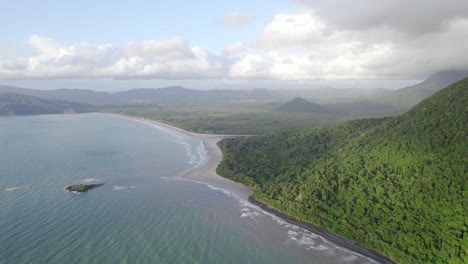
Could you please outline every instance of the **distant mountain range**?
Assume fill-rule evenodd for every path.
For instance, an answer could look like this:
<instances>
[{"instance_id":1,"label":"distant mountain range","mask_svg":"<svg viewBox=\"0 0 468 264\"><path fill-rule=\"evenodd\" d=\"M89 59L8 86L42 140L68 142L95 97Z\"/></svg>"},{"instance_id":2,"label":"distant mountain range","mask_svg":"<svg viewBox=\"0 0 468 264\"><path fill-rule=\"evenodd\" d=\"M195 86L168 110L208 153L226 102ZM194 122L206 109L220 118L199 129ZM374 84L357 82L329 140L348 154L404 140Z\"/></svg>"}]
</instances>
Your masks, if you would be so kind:
<instances>
[{"instance_id":1,"label":"distant mountain range","mask_svg":"<svg viewBox=\"0 0 468 264\"><path fill-rule=\"evenodd\" d=\"M241 104L244 103L265 103L273 101L274 97L271 91L265 89L243 90L239 91L233 90L213 90L205 91L189 89L177 86L155 89L146 88L136 89L114 93L100 92L96 92L91 90L75 89L39 90L28 89L9 86L0 86L0 93L13 93L49 99L68 101L98 105L164 105L168 106L197 105L215 105L229 103Z\"/></svg>"},{"instance_id":2,"label":"distant mountain range","mask_svg":"<svg viewBox=\"0 0 468 264\"><path fill-rule=\"evenodd\" d=\"M67 102L63 101L46 99L26 95L9 93L2 93L0 96L0 116L19 115L27 115L50 114L79 113L95 111L95 107L87 104Z\"/></svg>"},{"instance_id":3,"label":"distant mountain range","mask_svg":"<svg viewBox=\"0 0 468 264\"><path fill-rule=\"evenodd\" d=\"M448 85L468 77L468 71L443 71L431 76L420 84L404 88L379 96L351 102L328 105L328 107L335 109L336 112L351 114L377 116L391 116L401 114L407 111L412 107L416 105L423 100L436 92L442 89Z\"/></svg>"},{"instance_id":4,"label":"distant mountain range","mask_svg":"<svg viewBox=\"0 0 468 264\"><path fill-rule=\"evenodd\" d=\"M112 93L80 89L35 90L8 86L0 86L0 94L16 94L26 96L35 97L36 100L29 100L31 104L37 105L37 97L47 100L56 100L50 103L56 105L57 101L68 102L74 102L88 105L87 107L75 105L77 110L86 109L93 109L88 106L93 105L103 109L111 107L144 107L167 106L171 107L190 106L224 106L228 105L241 106L274 106L281 111L315 113L328 111L338 115L367 116L389 116L403 113L421 101L449 84L468 76L468 71L442 71L430 77L422 83L395 91L391 91L383 89L340 89L328 88L308 90L270 90L264 89L242 90L212 90L204 91L175 86L156 89L144 88ZM26 104L22 104L25 110L21 111L17 105L14 112L21 113L35 113L32 106L26 109ZM10 104L9 109L15 108Z\"/></svg>"}]
</instances>

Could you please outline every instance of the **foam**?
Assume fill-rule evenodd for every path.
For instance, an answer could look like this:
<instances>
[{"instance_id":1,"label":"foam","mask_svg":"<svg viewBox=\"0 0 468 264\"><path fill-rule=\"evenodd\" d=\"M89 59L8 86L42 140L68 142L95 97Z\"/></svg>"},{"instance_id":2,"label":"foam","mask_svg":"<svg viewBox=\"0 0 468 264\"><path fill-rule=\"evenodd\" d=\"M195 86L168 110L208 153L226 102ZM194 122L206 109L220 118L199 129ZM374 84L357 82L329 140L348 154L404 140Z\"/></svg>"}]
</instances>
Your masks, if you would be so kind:
<instances>
[{"instance_id":1,"label":"foam","mask_svg":"<svg viewBox=\"0 0 468 264\"><path fill-rule=\"evenodd\" d=\"M121 190L130 189L136 188L136 186L115 186L114 185L113 190L117 191Z\"/></svg>"},{"instance_id":2,"label":"foam","mask_svg":"<svg viewBox=\"0 0 468 264\"><path fill-rule=\"evenodd\" d=\"M201 139L199 142L197 146L196 147L192 144L186 141L181 141L179 140L176 142L185 146L186 152L189 158L190 159L186 162L189 164L194 166L190 170L203 166L209 159L209 155L208 155L203 141Z\"/></svg>"},{"instance_id":3,"label":"foam","mask_svg":"<svg viewBox=\"0 0 468 264\"><path fill-rule=\"evenodd\" d=\"M323 245L319 245L317 246L309 246L308 249L312 249L314 250L321 251L328 250L329 248Z\"/></svg>"},{"instance_id":4,"label":"foam","mask_svg":"<svg viewBox=\"0 0 468 264\"><path fill-rule=\"evenodd\" d=\"M349 256L344 257L343 256L342 261L347 262L352 262L358 259L358 257L354 255L351 255Z\"/></svg>"},{"instance_id":5,"label":"foam","mask_svg":"<svg viewBox=\"0 0 468 264\"><path fill-rule=\"evenodd\" d=\"M243 218L248 217L253 219L254 218L260 214L256 212L245 212L243 213L242 213L240 217Z\"/></svg>"},{"instance_id":6,"label":"foam","mask_svg":"<svg viewBox=\"0 0 468 264\"><path fill-rule=\"evenodd\" d=\"M189 170L182 172L179 176L186 174L189 171L202 166L206 164L210 157L205 147L203 140L192 137L177 130L169 127L165 127L164 125L152 123L151 121L147 121L129 117L121 116L135 122L141 123L152 127L157 129L167 134L168 134L174 138L173 142L184 146L188 157L187 163L192 166ZM190 141L198 141L198 145L195 146L195 143ZM176 178L180 180L181 176ZM164 178L169 178L168 176Z\"/></svg>"},{"instance_id":7,"label":"foam","mask_svg":"<svg viewBox=\"0 0 468 264\"><path fill-rule=\"evenodd\" d=\"M83 182L92 182L97 181L97 179L91 178L87 179L84 179Z\"/></svg>"},{"instance_id":8,"label":"foam","mask_svg":"<svg viewBox=\"0 0 468 264\"><path fill-rule=\"evenodd\" d=\"M188 137L186 135L176 130L169 128L166 127L162 125L154 124L156 123L151 123L151 121L146 121L134 118L122 116L124 118L126 118L135 122L141 123L152 127L157 129L168 134L169 134L177 139L181 140Z\"/></svg>"},{"instance_id":9,"label":"foam","mask_svg":"<svg viewBox=\"0 0 468 264\"><path fill-rule=\"evenodd\" d=\"M195 181L200 184L204 184L209 188L213 190L221 192L225 195L232 198L236 199L240 199L240 197L239 197L233 193L227 190L222 188L216 187L207 183L203 182Z\"/></svg>"},{"instance_id":10,"label":"foam","mask_svg":"<svg viewBox=\"0 0 468 264\"><path fill-rule=\"evenodd\" d=\"M304 235L299 239L298 244L301 245L314 245L317 243L314 240L309 237L305 235Z\"/></svg>"},{"instance_id":11,"label":"foam","mask_svg":"<svg viewBox=\"0 0 468 264\"><path fill-rule=\"evenodd\" d=\"M171 177L160 177L167 180L181 180L193 182L205 185L212 190L221 192L227 196L238 200L241 207L241 218L245 218L247 217L254 218L259 215L259 212L269 216L280 226L288 229L288 237L295 241L299 246L305 246L307 250L313 249L321 251L330 249L328 246L350 254L352 255L346 258L354 259L356 255L360 255L360 254L334 244L322 237L303 228L289 223L273 214L266 211L259 207L254 205L235 194L225 189L217 187L205 182L191 180L180 177L175 178ZM162 125L155 124L147 121L130 118L128 119L151 126L174 137L174 142L184 145L189 159L187 163L194 166L188 170L189 171L202 166L208 161L210 157L205 147L203 140L201 140L197 146L188 140L191 139L196 139L181 132ZM123 190L134 186L127 187L119 186L114 186L114 190ZM318 243L314 239L320 240L320 244L317 246L314 245ZM254 209L258 212L250 212L250 208ZM375 263L372 259L368 259L370 262ZM301 235L300 240L295 237ZM185 174L187 171L184 171L181 175ZM323 245L324 242L327 246Z\"/></svg>"},{"instance_id":12,"label":"foam","mask_svg":"<svg viewBox=\"0 0 468 264\"><path fill-rule=\"evenodd\" d=\"M23 186L18 186L20 187L8 187L3 190L5 191L13 191L18 190L24 188Z\"/></svg>"}]
</instances>

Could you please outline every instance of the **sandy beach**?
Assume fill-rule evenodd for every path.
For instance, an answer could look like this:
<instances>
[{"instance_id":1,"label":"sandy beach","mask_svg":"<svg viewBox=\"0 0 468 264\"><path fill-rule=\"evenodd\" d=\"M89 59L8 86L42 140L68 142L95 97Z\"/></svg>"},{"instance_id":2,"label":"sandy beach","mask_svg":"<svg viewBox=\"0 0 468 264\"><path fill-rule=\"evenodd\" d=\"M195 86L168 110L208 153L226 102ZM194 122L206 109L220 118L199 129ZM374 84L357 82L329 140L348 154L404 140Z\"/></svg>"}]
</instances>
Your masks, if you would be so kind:
<instances>
[{"instance_id":1,"label":"sandy beach","mask_svg":"<svg viewBox=\"0 0 468 264\"><path fill-rule=\"evenodd\" d=\"M216 169L222 159L222 152L217 143L224 138L229 137L234 137L239 135L224 135L202 134L190 132L170 125L155 121L141 118L122 115L116 115L121 117L149 124L179 132L190 137L202 140L207 154L207 158L205 162L183 173L181 176L184 179L206 184L213 189L218 189L233 195L255 206L259 209L272 214L294 225L301 227L319 235L329 241L337 245L351 250L369 258L376 260L380 263L395 263L378 252L365 248L353 240L348 240L325 229L296 219L282 213L255 199L252 195L252 191L249 187L222 177L216 173Z\"/></svg>"},{"instance_id":2,"label":"sandy beach","mask_svg":"<svg viewBox=\"0 0 468 264\"><path fill-rule=\"evenodd\" d=\"M251 188L241 184L220 176L216 173L216 169L222 159L222 153L217 143L224 138L229 137L235 137L240 135L229 135L207 134L193 133L167 124L152 120L124 115L114 114L114 115L141 122L155 125L172 130L193 138L199 139L203 142L207 155L207 160L199 166L197 166L183 173L180 177L197 182L207 184L209 187L226 191L244 200L248 200L248 198L252 193Z\"/></svg>"}]
</instances>

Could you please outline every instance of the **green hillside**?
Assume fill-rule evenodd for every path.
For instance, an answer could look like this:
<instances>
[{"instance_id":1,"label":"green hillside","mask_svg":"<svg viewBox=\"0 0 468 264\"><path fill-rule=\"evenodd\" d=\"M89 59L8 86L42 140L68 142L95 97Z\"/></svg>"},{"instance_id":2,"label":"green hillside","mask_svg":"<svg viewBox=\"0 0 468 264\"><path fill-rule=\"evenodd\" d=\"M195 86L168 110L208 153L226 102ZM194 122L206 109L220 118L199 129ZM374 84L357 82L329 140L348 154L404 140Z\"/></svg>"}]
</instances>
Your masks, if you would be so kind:
<instances>
[{"instance_id":1,"label":"green hillside","mask_svg":"<svg viewBox=\"0 0 468 264\"><path fill-rule=\"evenodd\" d=\"M44 99L36 97L19 94L8 93L0 94L0 116L23 115L53 114L74 113L89 112L95 110L90 105L84 104L53 100Z\"/></svg>"},{"instance_id":2,"label":"green hillside","mask_svg":"<svg viewBox=\"0 0 468 264\"><path fill-rule=\"evenodd\" d=\"M360 120L348 122L336 127L244 139L225 139L220 144L225 156L217 171L220 175L252 186L255 197L282 211L299 219L328 228L334 232L359 242L388 256L398 263L467 263L468 237L467 187L468 141L468 79L464 79L434 94L403 115L393 118Z\"/></svg>"},{"instance_id":3,"label":"green hillside","mask_svg":"<svg viewBox=\"0 0 468 264\"><path fill-rule=\"evenodd\" d=\"M290 112L295 112L314 113L323 113L328 112L326 108L318 104L310 102L300 97L297 97L277 107L277 110L281 111Z\"/></svg>"}]
</instances>

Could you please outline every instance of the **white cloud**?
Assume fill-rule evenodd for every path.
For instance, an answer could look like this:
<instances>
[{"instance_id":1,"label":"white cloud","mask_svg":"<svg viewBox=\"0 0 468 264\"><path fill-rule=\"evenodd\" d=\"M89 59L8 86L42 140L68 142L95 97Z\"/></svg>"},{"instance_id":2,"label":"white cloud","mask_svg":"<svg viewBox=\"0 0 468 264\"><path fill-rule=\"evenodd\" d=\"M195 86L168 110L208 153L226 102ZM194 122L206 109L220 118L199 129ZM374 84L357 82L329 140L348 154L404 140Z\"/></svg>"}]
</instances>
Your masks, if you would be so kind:
<instances>
[{"instance_id":1,"label":"white cloud","mask_svg":"<svg viewBox=\"0 0 468 264\"><path fill-rule=\"evenodd\" d=\"M232 78L244 78L249 79L247 78L260 79L271 79L270 73L271 69L271 65L262 57L258 55L249 54L244 57L233 64L230 69L228 76Z\"/></svg>"},{"instance_id":2,"label":"white cloud","mask_svg":"<svg viewBox=\"0 0 468 264\"><path fill-rule=\"evenodd\" d=\"M442 30L452 21L461 18L468 18L468 1L464 0L380 0L355 0L351 1L347 0L293 0L309 9L309 11L327 23L342 29L349 29L360 30L385 26L413 35L425 34Z\"/></svg>"},{"instance_id":3,"label":"white cloud","mask_svg":"<svg viewBox=\"0 0 468 264\"><path fill-rule=\"evenodd\" d=\"M445 25L445 29L417 35L409 35L394 28L384 26L359 30L350 29L329 25L311 12L295 14L277 14L271 22L267 24L254 44L258 52L245 55L238 67L230 72L231 78L265 78L281 80L348 79L383 79L416 78L429 75L441 70L450 69L468 69L468 62L465 58L466 50L468 46L468 19L453 19ZM263 66L261 71L257 70L260 60Z\"/></svg>"},{"instance_id":4,"label":"white cloud","mask_svg":"<svg viewBox=\"0 0 468 264\"><path fill-rule=\"evenodd\" d=\"M223 54L228 55L226 56L232 55L243 52L247 50L247 47L243 44L239 42L237 42L225 46L223 50Z\"/></svg>"},{"instance_id":5,"label":"white cloud","mask_svg":"<svg viewBox=\"0 0 468 264\"><path fill-rule=\"evenodd\" d=\"M184 80L205 79L254 79L302 81L319 80L407 79L424 77L441 70L452 69L468 69L468 62L465 58L468 45L468 1L449 0L439 7L434 3L441 4L441 0L423 1L381 0L382 6L368 0L345 1L333 0L328 1L320 0L313 1L295 0L307 7L300 13L278 14L260 30L258 36L249 47L239 42L226 45L221 54L213 54L200 47L191 47L185 38L179 37L161 40L150 40L128 43L118 48L108 44L100 45L85 42L68 45L53 39L35 35L30 36L29 43L37 51L34 55L21 58L0 57L0 79L21 79L94 78ZM232 12L224 18L223 25L238 26L252 21L253 16L247 13ZM414 23L406 21L411 18L415 19Z\"/></svg>"},{"instance_id":6,"label":"white cloud","mask_svg":"<svg viewBox=\"0 0 468 264\"><path fill-rule=\"evenodd\" d=\"M233 27L243 26L248 24L252 22L254 20L254 16L250 13L246 12L245 13L234 11L225 15L223 19L219 22L222 24L226 26Z\"/></svg>"},{"instance_id":7,"label":"white cloud","mask_svg":"<svg viewBox=\"0 0 468 264\"><path fill-rule=\"evenodd\" d=\"M28 42L37 49L38 53L31 57L13 60L0 59L0 78L6 79L11 78L17 79L40 78L44 79L63 78L103 78L126 79L132 78L147 79L184 79L219 78L224 76L229 65L225 57L214 55L198 47L189 47L187 42L181 37L165 40L152 40L140 42L132 42L120 47L114 47L110 45L99 45L87 43L82 43L71 45L64 45L53 39L33 35Z\"/></svg>"},{"instance_id":8,"label":"white cloud","mask_svg":"<svg viewBox=\"0 0 468 264\"><path fill-rule=\"evenodd\" d=\"M330 28L329 28L321 21L309 14L305 13L303 14L279 14L274 17L273 21L268 24L263 30L259 40L255 41L255 46L259 48L277 48L285 46L291 46L302 45L307 42L319 41L323 38L325 38L332 33Z\"/></svg>"}]
</instances>

